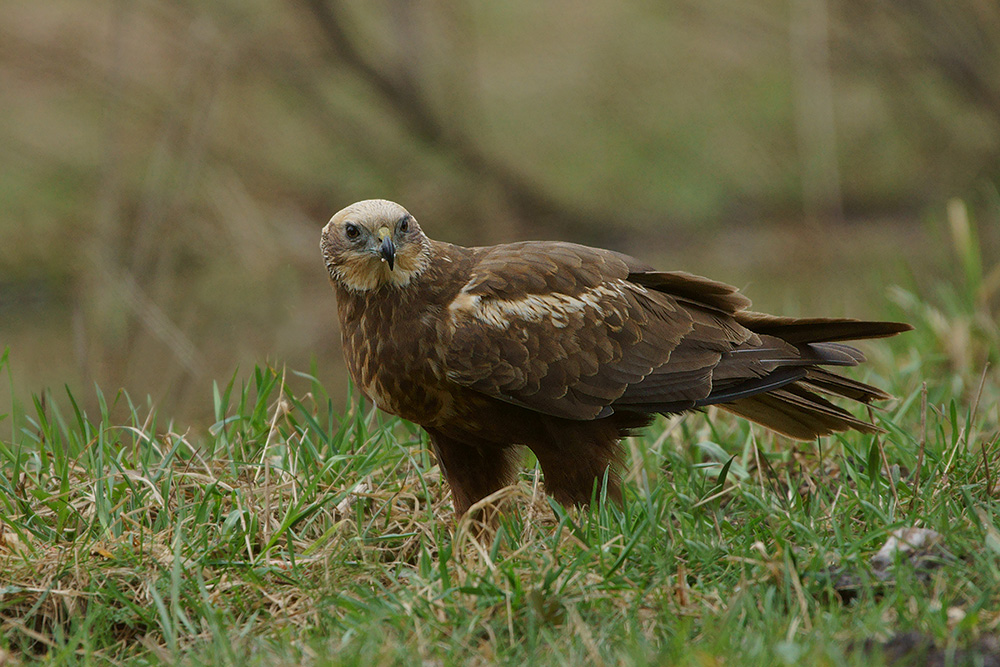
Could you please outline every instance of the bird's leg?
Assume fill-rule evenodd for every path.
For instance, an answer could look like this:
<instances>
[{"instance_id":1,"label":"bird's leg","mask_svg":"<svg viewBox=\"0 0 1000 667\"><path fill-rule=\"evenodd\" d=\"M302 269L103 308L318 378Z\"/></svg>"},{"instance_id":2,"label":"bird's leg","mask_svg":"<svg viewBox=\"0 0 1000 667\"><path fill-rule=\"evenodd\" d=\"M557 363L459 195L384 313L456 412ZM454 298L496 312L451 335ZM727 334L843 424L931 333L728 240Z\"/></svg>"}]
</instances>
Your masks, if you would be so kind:
<instances>
[{"instance_id":1,"label":"bird's leg","mask_svg":"<svg viewBox=\"0 0 1000 667\"><path fill-rule=\"evenodd\" d=\"M550 430L549 437L545 442L530 445L543 471L545 490L563 505L588 505L596 489L600 497L600 486L607 474L606 496L617 504L621 504L621 483L619 473L621 466L618 438L612 433L602 433L599 429L592 432L570 426L571 434L564 429Z\"/></svg>"},{"instance_id":2,"label":"bird's leg","mask_svg":"<svg viewBox=\"0 0 1000 667\"><path fill-rule=\"evenodd\" d=\"M473 504L494 492L515 482L521 458L521 453L517 447L485 447L461 442L433 429L426 429L435 455L451 490L456 517L462 517Z\"/></svg>"}]
</instances>

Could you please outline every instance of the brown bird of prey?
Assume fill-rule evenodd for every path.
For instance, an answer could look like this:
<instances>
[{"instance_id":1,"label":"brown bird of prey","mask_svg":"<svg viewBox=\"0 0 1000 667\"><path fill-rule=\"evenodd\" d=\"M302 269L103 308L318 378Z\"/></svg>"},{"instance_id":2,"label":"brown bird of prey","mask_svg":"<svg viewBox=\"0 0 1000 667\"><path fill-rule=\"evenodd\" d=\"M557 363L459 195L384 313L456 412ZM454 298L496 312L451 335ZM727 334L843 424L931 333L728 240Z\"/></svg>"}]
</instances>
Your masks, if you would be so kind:
<instances>
[{"instance_id":1,"label":"brown bird of prey","mask_svg":"<svg viewBox=\"0 0 1000 667\"><path fill-rule=\"evenodd\" d=\"M344 354L353 381L378 408L423 426L452 493L455 511L460 517L477 501L516 480L523 446L533 451L543 471L545 490L563 504L586 504L607 473L607 496L620 502L620 439L650 422L655 414L673 414L715 405L792 438L806 440L849 429L871 433L880 429L828 401L826 395L866 403L891 397L878 388L840 376L825 367L858 365L864 355L840 341L884 337L911 329L908 324L845 319L780 317L747 311L750 301L731 286L682 272L662 272L622 253L563 242L527 242L468 248L428 239L410 212L387 200L367 200L350 205L334 215L322 232L321 249L337 299Z\"/></svg>"}]
</instances>

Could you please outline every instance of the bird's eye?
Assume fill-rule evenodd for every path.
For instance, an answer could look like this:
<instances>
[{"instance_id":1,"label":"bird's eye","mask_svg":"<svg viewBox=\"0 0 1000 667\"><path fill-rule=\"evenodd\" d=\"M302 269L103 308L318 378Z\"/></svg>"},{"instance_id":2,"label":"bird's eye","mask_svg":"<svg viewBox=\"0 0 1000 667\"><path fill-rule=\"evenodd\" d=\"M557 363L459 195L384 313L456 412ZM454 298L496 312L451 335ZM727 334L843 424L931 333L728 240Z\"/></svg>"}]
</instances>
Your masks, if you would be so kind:
<instances>
[{"instance_id":1,"label":"bird's eye","mask_svg":"<svg viewBox=\"0 0 1000 667\"><path fill-rule=\"evenodd\" d=\"M408 231L409 227L409 217L403 217L399 224L399 231L404 233Z\"/></svg>"},{"instance_id":2,"label":"bird's eye","mask_svg":"<svg viewBox=\"0 0 1000 667\"><path fill-rule=\"evenodd\" d=\"M351 223L347 223L345 226L345 234L348 239L355 239L359 236L360 232L359 228L355 225Z\"/></svg>"}]
</instances>

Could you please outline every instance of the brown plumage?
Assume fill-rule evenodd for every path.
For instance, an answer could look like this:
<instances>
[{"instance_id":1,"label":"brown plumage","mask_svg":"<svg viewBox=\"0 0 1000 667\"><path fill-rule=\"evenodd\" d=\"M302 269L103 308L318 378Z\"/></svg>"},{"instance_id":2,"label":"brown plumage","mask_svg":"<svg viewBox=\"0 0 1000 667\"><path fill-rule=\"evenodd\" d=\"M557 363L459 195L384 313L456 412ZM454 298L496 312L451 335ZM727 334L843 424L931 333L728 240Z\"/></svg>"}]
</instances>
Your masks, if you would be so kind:
<instances>
[{"instance_id":1,"label":"brown plumage","mask_svg":"<svg viewBox=\"0 0 1000 667\"><path fill-rule=\"evenodd\" d=\"M516 480L522 446L533 450L543 470L546 490L562 503L586 503L608 469L608 496L619 500L620 439L658 414L674 414L713 404L791 437L802 440L849 429L874 433L878 428L828 401L824 395L866 403L890 397L880 389L835 374L823 367L857 365L865 357L840 341L889 336L912 328L907 324L836 319L792 319L747 311L750 302L733 287L685 273L656 271L638 260L616 252L559 242L526 242L470 249L427 239L411 214L396 203L370 199L339 211L323 230L321 248L336 294L346 363L357 386L381 409L423 426L452 492L456 512L461 515L476 501Z\"/></svg>"}]
</instances>

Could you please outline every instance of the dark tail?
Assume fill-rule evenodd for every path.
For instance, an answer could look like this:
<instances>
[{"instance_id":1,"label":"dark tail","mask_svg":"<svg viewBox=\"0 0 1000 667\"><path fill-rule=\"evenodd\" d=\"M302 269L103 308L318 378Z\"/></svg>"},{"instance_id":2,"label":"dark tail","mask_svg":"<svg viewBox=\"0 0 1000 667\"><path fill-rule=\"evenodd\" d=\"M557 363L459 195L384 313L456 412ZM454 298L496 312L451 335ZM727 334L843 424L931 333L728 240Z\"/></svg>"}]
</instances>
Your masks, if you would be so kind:
<instances>
[{"instance_id":1,"label":"dark tail","mask_svg":"<svg viewBox=\"0 0 1000 667\"><path fill-rule=\"evenodd\" d=\"M820 366L853 366L865 360L860 351L839 341L887 337L912 329L910 324L822 318L800 319L774 316L750 312L738 312L736 318L740 324L762 336L773 336L797 348L801 354L799 363L790 363L761 378L756 378L711 395L704 400L703 405L712 404L795 439L810 440L822 435L849 430L871 433L882 431L876 425L858 418L826 399L824 395L869 404L873 401L891 398L889 394L875 387L836 374Z\"/></svg>"}]
</instances>

